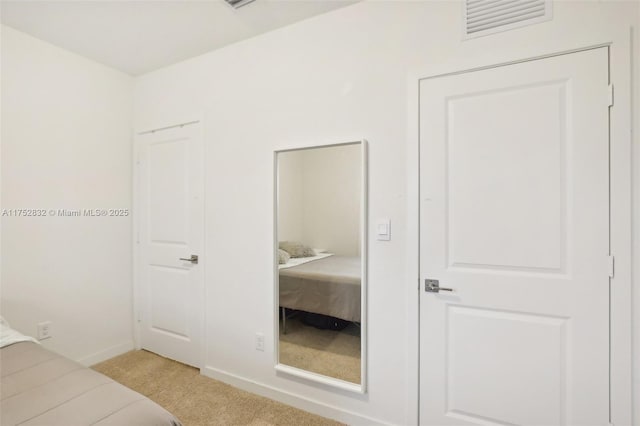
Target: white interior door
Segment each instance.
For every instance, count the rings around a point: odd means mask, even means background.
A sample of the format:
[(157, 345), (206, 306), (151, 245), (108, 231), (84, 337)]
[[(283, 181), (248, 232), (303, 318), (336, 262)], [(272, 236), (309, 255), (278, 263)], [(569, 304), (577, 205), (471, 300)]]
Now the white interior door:
[[(609, 328), (608, 49), (602, 48), (500, 67), (422, 80), (420, 90), (421, 297), (420, 320), (420, 420), (425, 425), (607, 425), (609, 417)], [(454, 291), (425, 292), (425, 279), (439, 280), (439, 285)]]
[(203, 327), (204, 276), (202, 262), (204, 234), (203, 145), (200, 124), (196, 123), (138, 135), (137, 139), (139, 192), (138, 215), (139, 234), (138, 239), (139, 302), (140, 342), (142, 348), (193, 366), (201, 367), (201, 338)]

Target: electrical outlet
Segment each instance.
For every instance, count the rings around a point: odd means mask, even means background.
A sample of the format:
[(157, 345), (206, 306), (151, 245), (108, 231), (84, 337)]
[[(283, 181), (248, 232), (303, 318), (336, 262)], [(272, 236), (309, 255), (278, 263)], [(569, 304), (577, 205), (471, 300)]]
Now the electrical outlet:
[(52, 337), (52, 325), (51, 321), (46, 321), (37, 324), (37, 336), (38, 340), (42, 340), (47, 339)]
[(264, 334), (262, 333), (256, 333), (256, 350), (263, 351), (264, 351)]

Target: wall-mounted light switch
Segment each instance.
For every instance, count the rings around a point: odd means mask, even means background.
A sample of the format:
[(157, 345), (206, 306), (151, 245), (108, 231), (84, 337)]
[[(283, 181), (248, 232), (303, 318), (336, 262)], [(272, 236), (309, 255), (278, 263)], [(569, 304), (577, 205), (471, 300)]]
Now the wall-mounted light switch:
[(391, 239), (390, 226), (390, 220), (388, 219), (382, 219), (377, 222), (376, 227), (376, 232), (377, 240), (388, 241)]

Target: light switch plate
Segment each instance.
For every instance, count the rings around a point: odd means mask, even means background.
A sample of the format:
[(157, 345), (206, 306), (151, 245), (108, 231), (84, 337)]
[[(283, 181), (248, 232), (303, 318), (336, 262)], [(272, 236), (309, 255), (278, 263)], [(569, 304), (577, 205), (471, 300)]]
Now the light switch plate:
[(391, 239), (390, 224), (390, 219), (382, 219), (377, 221), (376, 228), (376, 234), (377, 240), (385, 241), (389, 241)]

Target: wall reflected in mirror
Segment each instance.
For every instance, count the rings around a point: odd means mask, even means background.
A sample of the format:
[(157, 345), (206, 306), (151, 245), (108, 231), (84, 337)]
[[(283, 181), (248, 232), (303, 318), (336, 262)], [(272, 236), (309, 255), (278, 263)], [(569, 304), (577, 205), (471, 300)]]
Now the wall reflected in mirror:
[(277, 291), (279, 328), (278, 355), (279, 364), (356, 384), (362, 384), (363, 361), (363, 289), (365, 285), (363, 246), (363, 211), (366, 201), (363, 180), (365, 166), (364, 141), (345, 144), (284, 151), (276, 153), (277, 193)]

